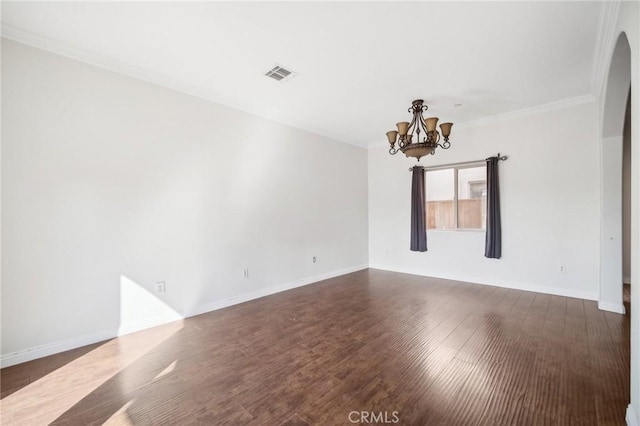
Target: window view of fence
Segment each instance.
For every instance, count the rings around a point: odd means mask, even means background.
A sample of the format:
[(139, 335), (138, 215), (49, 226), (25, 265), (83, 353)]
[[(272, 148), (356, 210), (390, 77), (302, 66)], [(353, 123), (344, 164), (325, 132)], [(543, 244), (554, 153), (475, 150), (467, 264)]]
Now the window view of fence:
[(442, 229), (446, 230), (461, 229), (485, 229), (486, 223), (486, 165), (461, 168), (450, 168), (426, 172), (426, 211), (427, 229)]

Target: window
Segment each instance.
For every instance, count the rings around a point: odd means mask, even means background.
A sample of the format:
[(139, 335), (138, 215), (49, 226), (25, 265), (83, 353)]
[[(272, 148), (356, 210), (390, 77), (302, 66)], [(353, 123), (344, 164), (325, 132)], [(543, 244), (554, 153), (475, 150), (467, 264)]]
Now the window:
[(425, 180), (426, 188), (426, 211), (427, 229), (454, 230), (459, 229), (482, 230), (486, 227), (486, 197), (487, 193), (486, 178), (486, 165), (473, 165), (431, 170), (426, 170)]

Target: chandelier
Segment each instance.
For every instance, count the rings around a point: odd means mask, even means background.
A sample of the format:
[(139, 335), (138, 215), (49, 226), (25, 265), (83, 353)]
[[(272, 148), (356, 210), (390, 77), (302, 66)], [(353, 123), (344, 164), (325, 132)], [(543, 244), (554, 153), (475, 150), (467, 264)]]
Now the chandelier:
[[(453, 123), (444, 123), (440, 124), (440, 133), (436, 129), (438, 117), (424, 118), (422, 113), (428, 111), (428, 106), (424, 104), (424, 100), (414, 100), (408, 111), (413, 114), (412, 122), (400, 122), (396, 124), (397, 130), (390, 131), (386, 133), (390, 146), (389, 154), (394, 155), (400, 150), (408, 157), (415, 157), (419, 161), (422, 156), (431, 154), (435, 154), (435, 148), (440, 147), (447, 150), (450, 146), (449, 137)], [(420, 134), (424, 130), (424, 136), (420, 140)], [(441, 135), (444, 140), (441, 145), (440, 143)]]

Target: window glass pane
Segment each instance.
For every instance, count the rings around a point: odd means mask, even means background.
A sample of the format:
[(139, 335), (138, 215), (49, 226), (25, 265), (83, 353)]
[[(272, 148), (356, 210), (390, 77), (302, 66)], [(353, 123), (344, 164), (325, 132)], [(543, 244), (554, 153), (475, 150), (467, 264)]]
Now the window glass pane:
[(455, 229), (454, 202), (454, 169), (443, 169), (445, 170), (427, 171), (425, 177), (427, 206), (426, 211), (427, 229)]
[(487, 190), (486, 183), (486, 165), (480, 167), (464, 168), (458, 170), (458, 229), (485, 229), (486, 225), (486, 194)]

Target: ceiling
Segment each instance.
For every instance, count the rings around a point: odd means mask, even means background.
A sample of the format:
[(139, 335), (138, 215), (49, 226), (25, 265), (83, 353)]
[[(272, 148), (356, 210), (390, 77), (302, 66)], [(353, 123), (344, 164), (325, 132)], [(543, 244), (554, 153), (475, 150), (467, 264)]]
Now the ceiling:
[[(601, 6), (599, 2), (300, 2), (219, 3), (211, 2), (2, 2), (2, 36), (57, 52), (356, 145), (365, 146), (386, 140), (383, 133), (410, 117), (406, 111), (413, 99), (423, 97), (433, 114), (458, 124), (591, 94)], [(295, 78), (279, 83), (263, 75), (277, 63), (296, 72)]]

